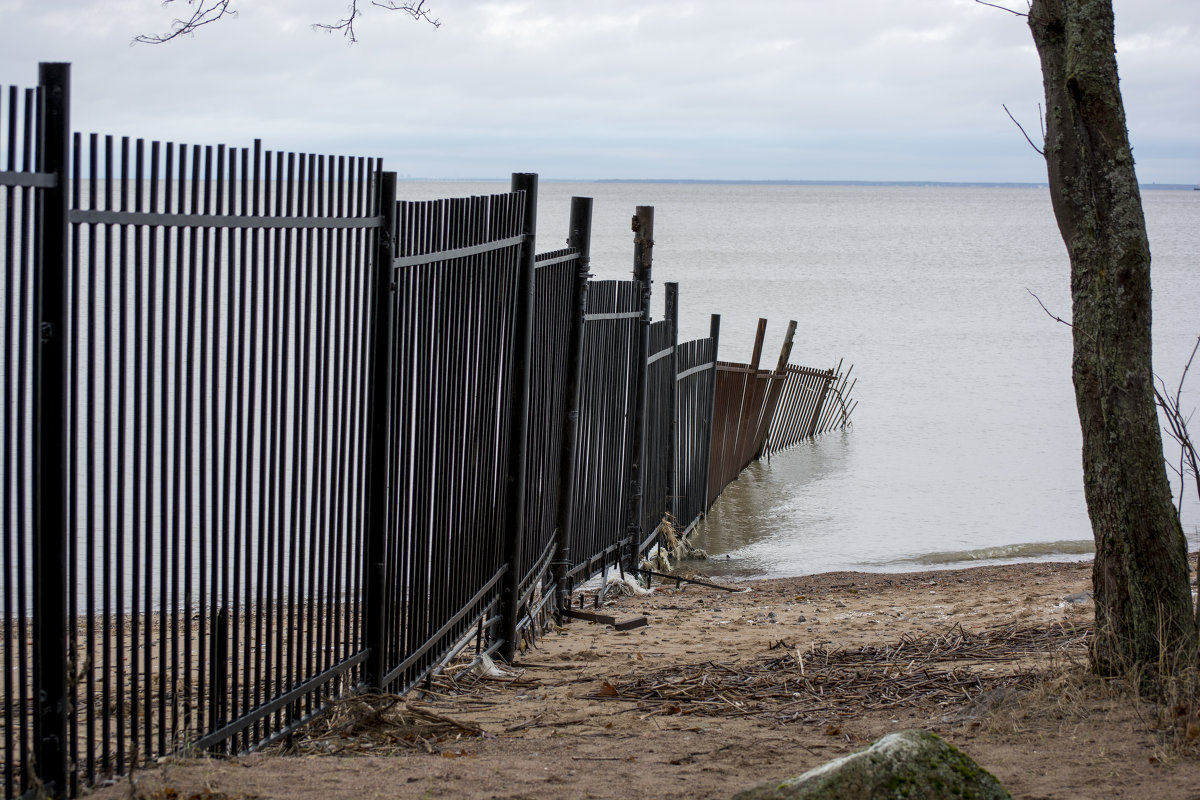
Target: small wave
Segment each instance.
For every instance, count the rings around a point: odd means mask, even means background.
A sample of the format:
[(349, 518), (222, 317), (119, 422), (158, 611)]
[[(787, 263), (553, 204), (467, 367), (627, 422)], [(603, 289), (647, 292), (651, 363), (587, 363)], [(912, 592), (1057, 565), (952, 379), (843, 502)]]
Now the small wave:
[(1095, 550), (1093, 540), (1068, 540), (1064, 541), (1023, 543), (958, 551), (946, 551), (929, 553), (897, 560), (901, 563), (913, 563), (931, 566), (967, 562), (995, 560), (1037, 559), (1058, 555), (1092, 555)]

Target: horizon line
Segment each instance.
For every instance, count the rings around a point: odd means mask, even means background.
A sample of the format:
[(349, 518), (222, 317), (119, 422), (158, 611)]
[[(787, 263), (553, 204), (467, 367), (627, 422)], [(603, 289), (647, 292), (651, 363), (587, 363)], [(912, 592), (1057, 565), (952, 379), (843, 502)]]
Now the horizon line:
[[(737, 185), (851, 186), (912, 187), (1017, 188), (1048, 188), (1047, 181), (935, 181), (913, 180), (856, 180), (788, 179), (644, 178), (549, 178), (541, 177), (540, 181), (558, 183), (608, 183), (663, 184)], [(492, 177), (422, 177), (406, 175), (398, 176), (397, 180), (411, 182), (481, 182), (486, 183), (507, 182), (510, 178)], [(1183, 190), (1200, 189), (1200, 184), (1148, 182), (1139, 184), (1139, 189), (1154, 190)]]

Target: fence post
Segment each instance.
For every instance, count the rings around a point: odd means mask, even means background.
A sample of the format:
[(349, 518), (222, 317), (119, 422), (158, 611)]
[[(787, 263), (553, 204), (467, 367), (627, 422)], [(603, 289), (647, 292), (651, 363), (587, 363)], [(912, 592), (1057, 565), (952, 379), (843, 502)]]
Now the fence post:
[(643, 478), (641, 471), (645, 455), (645, 419), (647, 412), (647, 365), (649, 341), (654, 209), (650, 206), (638, 206), (631, 225), (634, 233), (634, 259), (633, 278), (639, 285), (641, 301), (637, 348), (633, 415), (630, 439), (633, 451), (629, 464), (629, 498), (626, 530), (632, 546), (623, 562), (635, 568), (641, 541), (641, 521), (644, 501)]
[(766, 407), (760, 425), (761, 430), (756, 433), (762, 437), (754, 456), (755, 460), (761, 458), (769, 449), (770, 445), (769, 438), (771, 425), (776, 412), (786, 378), (786, 369), (788, 360), (793, 347), (793, 341), (797, 324), (796, 320), (790, 320), (785, 334), (776, 368), (769, 381)]
[(701, 515), (705, 517), (714, 499), (710, 490), (710, 484), (713, 454), (713, 430), (715, 422), (715, 407), (718, 373), (719, 338), (721, 318), (719, 314), (711, 314), (710, 319), (710, 337), (712, 341), (712, 358), (713, 362), (710, 395), (708, 406), (709, 410), (708, 421), (708, 455), (704, 478), (704, 500), (702, 507)]
[(47, 796), (60, 798), (69, 795), (67, 726), (68, 702), (68, 631), (73, 629), (73, 621), (67, 619), (67, 477), (68, 376), (67, 372), (68, 196), (70, 64), (42, 62), (39, 66), (39, 118), (38, 171), (56, 175), (55, 186), (39, 190), (36, 221), (35, 286), (39, 344), (34, 362), (33, 451), (33, 635), (32, 658), (35, 704), (35, 769)]
[(579, 251), (572, 291), (571, 309), (572, 319), (568, 339), (568, 357), (565, 390), (565, 414), (563, 424), (563, 442), (560, 455), (559, 474), (560, 485), (556, 515), (557, 536), (554, 556), (552, 561), (556, 596), (555, 607), (556, 613), (568, 604), (566, 577), (574, 528), (572, 512), (575, 494), (576, 459), (578, 450), (580, 391), (583, 351), (583, 330), (586, 311), (590, 258), (592, 198), (573, 197), (567, 245)]
[(670, 324), (670, 343), (671, 343), (669, 396), (667, 401), (669, 405), (670, 421), (668, 436), (668, 456), (666, 468), (670, 471), (667, 482), (668, 502), (669, 512), (674, 520), (679, 521), (678, 506), (678, 427), (677, 388), (678, 358), (679, 332), (678, 290), (679, 286), (677, 282), (665, 282), (664, 287), (664, 317)]
[(392, 417), (391, 368), (394, 324), (393, 313), (395, 288), (393, 263), (396, 237), (396, 173), (378, 173), (379, 213), (385, 220), (377, 235), (374, 272), (371, 382), (366, 419), (368, 448), (367, 462), (368, 478), (364, 551), (362, 647), (370, 652), (364, 665), (364, 682), (371, 688), (382, 690), (381, 680), (387, 672), (385, 622), (388, 612), (388, 597), (384, 564), (387, 527), (387, 498), (390, 484), (388, 475)]
[(525, 498), (532, 322), (534, 294), (535, 247), (538, 176), (532, 173), (513, 173), (511, 191), (525, 191), (525, 201), (522, 231), (524, 238), (519, 258), (514, 329), (513, 365), (508, 446), (509, 459), (507, 466), (503, 558), (507, 567), (503, 582), (501, 602), (502, 630), (504, 638), (502, 657), (511, 663), (517, 652), (516, 634), (519, 615), (518, 600), (525, 517)]

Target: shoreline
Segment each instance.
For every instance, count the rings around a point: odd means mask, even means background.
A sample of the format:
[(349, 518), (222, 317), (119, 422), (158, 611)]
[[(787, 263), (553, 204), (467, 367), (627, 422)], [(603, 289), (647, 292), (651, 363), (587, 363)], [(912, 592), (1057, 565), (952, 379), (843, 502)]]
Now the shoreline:
[[(602, 611), (623, 620), (645, 615), (649, 625), (628, 631), (576, 620), (534, 642), (508, 670), (483, 678), (466, 661), (451, 666), (428, 691), (370, 710), (361, 699), (344, 701), (292, 743), (292, 748), (219, 761), (172, 760), (137, 776), (136, 797), (161, 798), (168, 788), (185, 797), (204, 789), (230, 800), (325, 800), (328, 796), (496, 798), (726, 797), (759, 781), (793, 775), (864, 746), (890, 730), (929, 728), (963, 749), (1019, 797), (1139, 797), (1150, 792), (1163, 800), (1185, 800), (1200, 783), (1200, 748), (1172, 738), (1155, 707), (1089, 675), (1085, 648), (1095, 606), (1082, 594), (1090, 589), (1091, 563), (1076, 560), (887, 573), (844, 571), (738, 582), (739, 593), (692, 585), (659, 587), (650, 595), (610, 596)], [(128, 780), (96, 792), (97, 800), (129, 798)]]

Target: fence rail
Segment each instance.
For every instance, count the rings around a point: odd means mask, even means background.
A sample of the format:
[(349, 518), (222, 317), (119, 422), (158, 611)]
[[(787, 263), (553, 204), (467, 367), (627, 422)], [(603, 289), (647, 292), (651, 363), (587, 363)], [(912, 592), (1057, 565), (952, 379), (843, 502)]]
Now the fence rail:
[(844, 422), (852, 409), (844, 376), (828, 377), (823, 394), (843, 401), (810, 403), (812, 374), (783, 364), (764, 379), (753, 369), (716, 362), (720, 319), (713, 316), (709, 338), (679, 343), (679, 287), (669, 283), (664, 320), (649, 314), (653, 208), (638, 208), (633, 281), (589, 280), (591, 201), (574, 198), (567, 247), (536, 255), (537, 175), (513, 175), (512, 191), (484, 197), (396, 203), (395, 177), (371, 159), (156, 142), (96, 135), (69, 137), (68, 65), (43, 65), (39, 87), (0, 94), (0, 233), (3, 239), (3, 552), (3, 766), (6, 800), (41, 792), (64, 798), (144, 762), (184, 750), (231, 753), (263, 747), (325, 711), (333, 698), (368, 687), (403, 692), (417, 685), (470, 643), (509, 658), (577, 583), (635, 561), (658, 538), (665, 517), (692, 528), (737, 460), (760, 452), (779, 397), (785, 410), (771, 448)]

